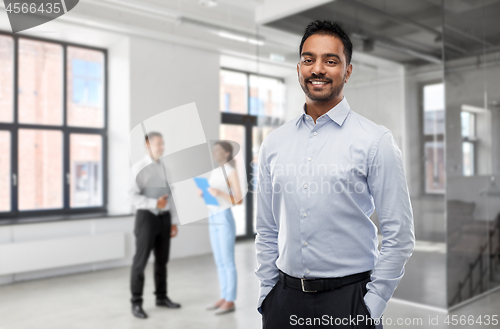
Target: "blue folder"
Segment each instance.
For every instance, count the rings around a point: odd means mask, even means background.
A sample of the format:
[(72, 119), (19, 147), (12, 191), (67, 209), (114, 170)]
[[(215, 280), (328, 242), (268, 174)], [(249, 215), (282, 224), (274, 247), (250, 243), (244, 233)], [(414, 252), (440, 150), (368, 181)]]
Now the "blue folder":
[(213, 205), (218, 206), (219, 204), (216, 198), (208, 192), (207, 188), (210, 187), (207, 179), (203, 177), (194, 177), (195, 182), (199, 189), (200, 188), (203, 192), (203, 196), (204, 200), (207, 205)]

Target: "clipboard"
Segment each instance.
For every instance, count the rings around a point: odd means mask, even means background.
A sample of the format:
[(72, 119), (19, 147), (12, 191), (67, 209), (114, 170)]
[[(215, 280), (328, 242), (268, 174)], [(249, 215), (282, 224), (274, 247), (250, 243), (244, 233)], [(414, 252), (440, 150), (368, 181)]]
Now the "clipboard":
[(203, 177), (195, 177), (193, 178), (196, 184), (203, 192), (203, 198), (205, 202), (205, 204), (219, 206), (219, 204), (216, 198), (208, 192), (207, 188), (210, 187), (207, 179)]

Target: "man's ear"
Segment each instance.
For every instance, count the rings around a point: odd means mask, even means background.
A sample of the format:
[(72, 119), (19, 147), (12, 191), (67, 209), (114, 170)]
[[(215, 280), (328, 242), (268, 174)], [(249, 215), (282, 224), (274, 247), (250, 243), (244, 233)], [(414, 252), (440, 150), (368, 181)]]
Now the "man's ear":
[(353, 68), (352, 65), (353, 64), (349, 64), (347, 68), (346, 77), (345, 82), (343, 83), (347, 83), (352, 73)]
[(297, 63), (297, 75), (299, 75), (300, 65), (300, 63)]

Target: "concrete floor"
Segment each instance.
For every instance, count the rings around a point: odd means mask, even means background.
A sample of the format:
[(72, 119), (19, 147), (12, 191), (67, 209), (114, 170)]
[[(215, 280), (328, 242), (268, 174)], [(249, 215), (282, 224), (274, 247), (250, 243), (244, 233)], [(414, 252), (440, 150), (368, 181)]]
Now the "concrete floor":
[[(205, 310), (206, 306), (218, 298), (218, 286), (215, 268), (211, 254), (184, 259), (176, 259), (169, 263), (169, 296), (175, 301), (182, 303), (182, 308), (177, 310), (159, 308), (154, 305), (152, 270), (151, 264), (147, 267), (144, 308), (150, 317), (146, 320), (135, 319), (130, 313), (129, 296), (129, 267), (20, 283), (0, 287), (0, 329), (97, 329), (174, 328), (185, 329), (196, 328), (235, 329), (261, 328), (261, 316), (256, 310), (258, 283), (253, 273), (255, 266), (254, 246), (252, 241), (237, 242), (236, 250), (238, 277), (238, 297), (236, 303), (237, 311), (223, 316), (216, 316)], [(443, 322), (447, 314), (431, 308), (421, 308), (414, 305), (391, 300), (384, 316), (387, 321), (393, 321), (392, 325), (386, 322), (385, 328), (448, 328)], [(450, 315), (495, 315), (500, 316), (500, 290), (450, 313)], [(458, 325), (453, 328), (500, 328), (500, 326)], [(397, 318), (417, 324), (409, 325), (396, 325)], [(429, 320), (438, 317), (438, 325), (429, 324)], [(415, 294), (421, 289), (415, 284)], [(405, 286), (405, 295), (411, 290)]]

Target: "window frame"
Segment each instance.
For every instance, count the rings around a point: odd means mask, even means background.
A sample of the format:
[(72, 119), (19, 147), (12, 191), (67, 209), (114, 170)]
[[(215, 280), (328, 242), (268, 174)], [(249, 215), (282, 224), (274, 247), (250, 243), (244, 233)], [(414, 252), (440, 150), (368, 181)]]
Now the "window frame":
[[(77, 215), (103, 213), (107, 213), (108, 191), (107, 179), (108, 175), (108, 140), (107, 136), (108, 124), (108, 56), (107, 49), (67, 42), (36, 37), (18, 33), (14, 34), (0, 30), (0, 35), (13, 38), (13, 122), (0, 122), (0, 130), (10, 131), (10, 175), (10, 212), (0, 212), (0, 222), (4, 220), (15, 221), (24, 218), (46, 216), (61, 216), (64, 220), (66, 215)], [(63, 120), (62, 125), (52, 125), (19, 123), (18, 117), (19, 93), (19, 57), (19, 39), (24, 39), (56, 44), (62, 47), (63, 54), (62, 58), (63, 74), (62, 83), (63, 89), (62, 102)], [(19, 129), (50, 130), (62, 131), (63, 137), (62, 157), (63, 161), (62, 182), (63, 180), (62, 208), (54, 209), (18, 210), (18, 203), (19, 199), (18, 192), (18, 133)], [(67, 104), (68, 96), (67, 76), (68, 72), (67, 57), (67, 47), (76, 47), (84, 49), (99, 51), (103, 53), (103, 75), (104, 79), (103, 88), (103, 128), (68, 126)], [(70, 146), (69, 142), (71, 133), (100, 135), (102, 139), (101, 159), (102, 163), (102, 206), (97, 206), (70, 208)]]

